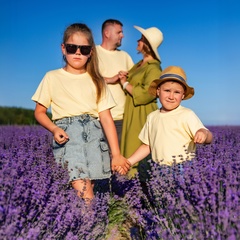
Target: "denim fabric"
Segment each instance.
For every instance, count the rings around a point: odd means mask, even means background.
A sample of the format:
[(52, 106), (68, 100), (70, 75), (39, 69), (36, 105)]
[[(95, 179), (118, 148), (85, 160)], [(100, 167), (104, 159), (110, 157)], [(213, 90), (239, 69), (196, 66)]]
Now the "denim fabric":
[(70, 181), (78, 179), (102, 179), (109, 178), (111, 175), (110, 160), (109, 147), (105, 138), (100, 122), (96, 119), (86, 114), (78, 116), (65, 118), (55, 121), (56, 125), (61, 128), (67, 133), (69, 137), (69, 141), (66, 143), (61, 145), (53, 140), (53, 153), (55, 158), (58, 163), (62, 164), (63, 167), (67, 168), (70, 177)]

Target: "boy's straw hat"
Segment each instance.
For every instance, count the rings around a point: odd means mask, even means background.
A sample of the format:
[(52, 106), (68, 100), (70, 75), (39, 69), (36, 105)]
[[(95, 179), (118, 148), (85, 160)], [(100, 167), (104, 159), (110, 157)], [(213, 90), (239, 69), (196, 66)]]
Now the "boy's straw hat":
[(149, 88), (149, 93), (152, 95), (156, 96), (156, 91), (158, 86), (164, 82), (167, 81), (172, 80), (180, 83), (185, 86), (186, 89), (185, 92), (183, 100), (185, 100), (191, 98), (194, 94), (194, 88), (190, 87), (187, 83), (187, 79), (186, 75), (184, 71), (181, 67), (175, 66), (170, 66), (166, 68), (162, 71), (162, 72), (159, 79), (154, 80), (151, 84)]
[(155, 27), (147, 28), (149, 29), (144, 29), (138, 26), (134, 26), (134, 28), (135, 28), (141, 32), (148, 41), (149, 42), (151, 46), (153, 51), (158, 59), (161, 61), (160, 57), (157, 50), (161, 43), (162, 43), (163, 39), (163, 35), (161, 31), (157, 28)]

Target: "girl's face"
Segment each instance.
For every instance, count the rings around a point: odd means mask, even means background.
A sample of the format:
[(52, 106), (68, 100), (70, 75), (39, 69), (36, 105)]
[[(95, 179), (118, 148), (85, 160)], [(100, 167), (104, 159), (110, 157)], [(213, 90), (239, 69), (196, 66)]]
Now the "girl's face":
[(173, 110), (179, 106), (181, 102), (184, 97), (184, 88), (180, 83), (172, 81), (167, 81), (159, 86), (157, 89), (157, 95), (162, 105), (161, 112), (168, 112)]
[[(66, 43), (61, 45), (63, 55), (65, 55), (67, 64), (66, 65), (65, 70), (71, 73), (76, 74), (80, 74), (86, 72), (86, 64), (88, 60), (88, 59), (91, 55), (91, 48), (89, 45), (87, 38), (83, 34), (79, 32), (80, 33), (74, 33), (66, 42)], [(74, 52), (74, 47), (76, 50), (75, 54)], [(76, 48), (77, 47), (73, 45), (81, 46)], [(83, 46), (85, 47), (80, 47)]]

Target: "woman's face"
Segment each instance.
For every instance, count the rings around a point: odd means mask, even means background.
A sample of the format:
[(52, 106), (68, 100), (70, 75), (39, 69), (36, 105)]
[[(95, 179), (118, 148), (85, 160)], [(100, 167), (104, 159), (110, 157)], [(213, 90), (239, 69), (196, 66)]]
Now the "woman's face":
[(142, 35), (140, 39), (136, 41), (138, 42), (137, 49), (138, 52), (142, 52), (143, 47), (144, 43), (144, 36)]

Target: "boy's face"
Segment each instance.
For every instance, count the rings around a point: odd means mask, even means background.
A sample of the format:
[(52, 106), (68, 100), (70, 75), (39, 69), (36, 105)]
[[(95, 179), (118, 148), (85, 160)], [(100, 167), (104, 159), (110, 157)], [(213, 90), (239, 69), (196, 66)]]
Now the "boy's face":
[(157, 89), (157, 95), (162, 105), (161, 112), (168, 112), (173, 110), (179, 106), (181, 102), (184, 97), (184, 88), (180, 83), (172, 81), (167, 81), (159, 86)]

